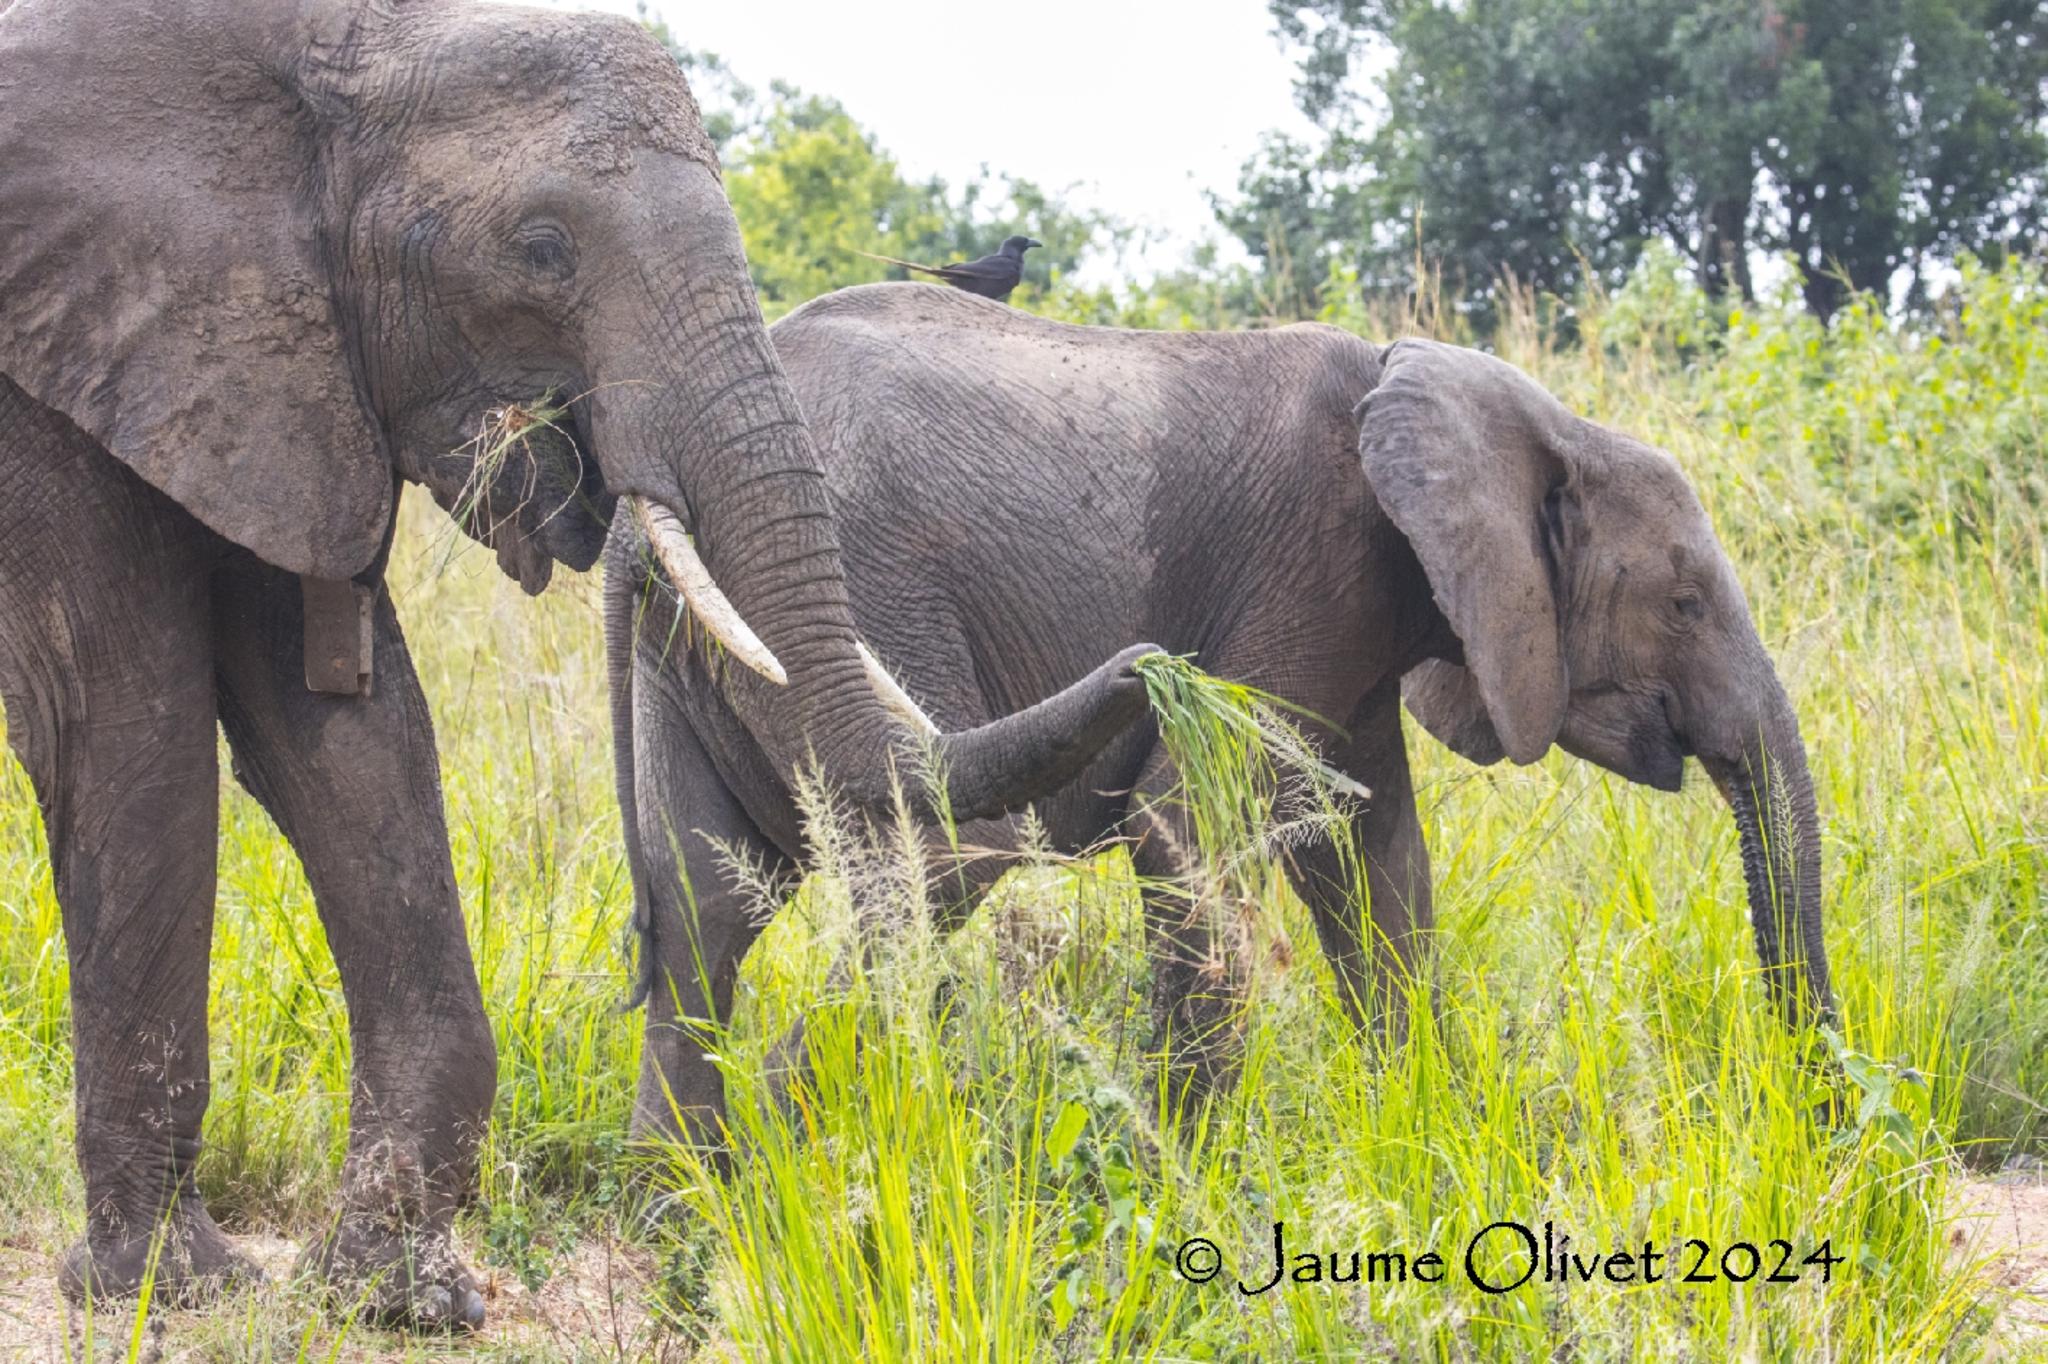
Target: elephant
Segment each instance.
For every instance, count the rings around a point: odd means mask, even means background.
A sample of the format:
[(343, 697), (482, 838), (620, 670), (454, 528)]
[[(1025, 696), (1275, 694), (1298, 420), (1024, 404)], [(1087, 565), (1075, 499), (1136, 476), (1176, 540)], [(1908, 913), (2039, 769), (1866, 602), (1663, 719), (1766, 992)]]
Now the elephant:
[[(1323, 760), (1371, 791), (1347, 817), (1364, 867), (1365, 907), (1328, 831), (1286, 857), (1347, 1007), (1362, 1030), (1397, 1037), (1406, 1024), (1402, 989), (1433, 927), (1430, 873), (1403, 740), (1402, 701), (1429, 732), (1475, 763), (1534, 763), (1554, 745), (1640, 784), (1676, 791), (1688, 756), (1707, 769), (1738, 826), (1752, 922), (1770, 991), (1791, 1018), (1824, 1014), (1832, 1000), (1822, 928), (1816, 803), (1795, 715), (1704, 510), (1672, 457), (1575, 415), (1515, 367), (1478, 351), (1408, 338), (1383, 347), (1318, 323), (1236, 333), (1165, 333), (1068, 326), (929, 284), (851, 287), (804, 304), (770, 331), (824, 455), (860, 631), (937, 721), (961, 726), (1030, 702), (1075, 677), (1100, 642), (1135, 634), (1327, 720), (1310, 731)], [(606, 549), (606, 623), (620, 800), (631, 859), (649, 1008), (634, 1121), (640, 1130), (715, 1144), (723, 1087), (683, 1020), (726, 1015), (738, 963), (762, 927), (714, 849), (736, 850), (768, 877), (798, 869), (803, 850), (791, 795), (737, 725), (699, 659), (666, 646), (667, 591), (624, 526)], [(1035, 807), (1052, 847), (1072, 853), (1121, 835), (1142, 878), (1176, 877), (1192, 841), (1184, 810), (1166, 799), (1178, 776), (1149, 719), (1112, 740), (1073, 782)], [(1230, 1072), (1216, 1025), (1228, 1002), (1204, 983), (1210, 945), (1176, 896), (1146, 893), (1154, 1010), (1177, 1108)], [(946, 913), (960, 915), (1004, 868), (993, 856), (939, 871)], [(963, 826), (960, 847), (1015, 848), (1013, 820)]]
[(815, 759), (855, 801), (888, 802), (893, 762), (937, 742), (964, 807), (993, 815), (1058, 787), (1145, 707), (1134, 643), (1043, 704), (934, 741), (908, 725), (855, 629), (822, 462), (765, 331), (715, 153), (677, 64), (631, 20), (440, 0), (12, 0), (0, 15), (0, 693), (43, 818), (68, 954), (85, 1232), (59, 1268), (70, 1295), (134, 1293), (151, 1273), (158, 1300), (193, 1301), (256, 1273), (210, 1219), (194, 1181), (208, 1094), (207, 982), (218, 821), (216, 726), (226, 732), (235, 777), (265, 806), (302, 861), (346, 994), (354, 1055), (339, 1214), (304, 1257), (345, 1302), (401, 1325), (475, 1327), (484, 1305), (449, 1236), (494, 1094), (495, 1050), (465, 937), (429, 715), (383, 575), (399, 486), (419, 483), (530, 592), (597, 561), (615, 506), (646, 524), (688, 589), (707, 647), (729, 662), (729, 715), (771, 766)]

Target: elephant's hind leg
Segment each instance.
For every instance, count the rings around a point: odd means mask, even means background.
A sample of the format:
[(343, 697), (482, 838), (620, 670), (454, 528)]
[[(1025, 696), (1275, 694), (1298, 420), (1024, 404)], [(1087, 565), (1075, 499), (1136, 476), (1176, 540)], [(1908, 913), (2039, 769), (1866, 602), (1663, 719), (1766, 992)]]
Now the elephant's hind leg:
[(257, 1275), (208, 1217), (193, 1181), (209, 1089), (207, 983), (214, 897), (218, 792), (206, 577), (218, 542), (186, 513), (128, 473), (66, 423), (32, 404), (0, 378), (0, 440), (27, 457), (0, 470), (37, 469), (34, 486), (0, 486), (0, 623), (0, 692), (5, 694), (9, 739), (26, 767), (42, 811), (69, 956), (75, 1065), (76, 1145), (87, 1197), (87, 1235), (64, 1257), (59, 1280), (72, 1297), (133, 1295), (153, 1264), (156, 1299), (192, 1303), (232, 1280)]
[(343, 1174), (343, 1205), (335, 1230), (308, 1253), (342, 1299), (384, 1320), (430, 1328), (473, 1327), (482, 1322), (484, 1303), (450, 1241), (454, 1210), (468, 1190), (495, 1089), (496, 1054), (467, 943), (448, 842), (431, 719), (388, 595), (375, 603), (374, 680), (368, 697), (311, 693), (304, 683), (301, 594), (297, 579), (238, 553), (216, 576), (220, 708), (238, 778), (274, 817), (302, 861), (342, 980), (354, 1048), (349, 1143)]

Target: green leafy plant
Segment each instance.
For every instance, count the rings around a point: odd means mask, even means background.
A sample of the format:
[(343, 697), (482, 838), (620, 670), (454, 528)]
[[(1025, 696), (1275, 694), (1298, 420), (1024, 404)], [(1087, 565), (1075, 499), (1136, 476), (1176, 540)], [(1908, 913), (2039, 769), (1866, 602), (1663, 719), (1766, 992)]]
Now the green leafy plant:
[[(1837, 1030), (1825, 1027), (1820, 1031), (1831, 1049), (1835, 1062), (1861, 1095), (1852, 1125), (1842, 1127), (1835, 1135), (1837, 1145), (1856, 1146), (1866, 1134), (1874, 1136), (1897, 1155), (1911, 1160), (1920, 1157), (1924, 1140), (1927, 1079), (1908, 1064), (1881, 1062), (1851, 1048)], [(1902, 1101), (1917, 1113), (1900, 1106)]]
[(1053, 1280), (1046, 1296), (1056, 1331), (1065, 1332), (1081, 1310), (1112, 1299), (1129, 1285), (1124, 1260), (1131, 1254), (1149, 1255), (1163, 1265), (1171, 1262), (1158, 1244), (1155, 1220), (1145, 1205), (1129, 1139), (1118, 1129), (1128, 1121), (1128, 1104), (1112, 1091), (1099, 1090), (1062, 1102), (1045, 1138), (1045, 1152), (1062, 1181), (1058, 1202), (1061, 1232), (1053, 1248)]

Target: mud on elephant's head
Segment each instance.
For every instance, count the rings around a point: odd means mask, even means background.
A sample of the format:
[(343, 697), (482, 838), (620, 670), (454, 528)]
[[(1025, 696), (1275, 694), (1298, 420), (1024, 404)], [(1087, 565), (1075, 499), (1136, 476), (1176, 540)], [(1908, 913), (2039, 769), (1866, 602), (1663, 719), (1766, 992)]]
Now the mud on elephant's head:
[(1476, 351), (1405, 339), (1387, 350), (1380, 383), (1361, 405), (1361, 455), (1375, 497), (1414, 550), (1457, 648), (1407, 674), (1402, 693), (1411, 712), (1439, 739), (1476, 762), (1534, 762), (1555, 745), (1640, 783), (1676, 791), (1687, 757), (1699, 760), (1730, 805), (1742, 843), (1753, 925), (1773, 990), (1792, 1011), (1829, 1009), (1831, 996), (1821, 929), (1818, 818), (1796, 716), (1757, 633), (1743, 591), (1698, 499), (1672, 457), (1575, 415), (1514, 367)]
[[(597, 555), (616, 497), (628, 497), (711, 635), (752, 668), (722, 670), (731, 704), (784, 771), (814, 754), (829, 779), (858, 800), (887, 798), (886, 757), (913, 746), (904, 721), (875, 694), (878, 668), (857, 646), (821, 465), (764, 328), (713, 150), (676, 63), (643, 28), (624, 19), (444, 0), (106, 0), (54, 3), (0, 7), (0, 370), (222, 535), (287, 570), (328, 579), (364, 572), (385, 542), (397, 477), (422, 482), (531, 591), (545, 584), (554, 561), (585, 568)], [(941, 755), (965, 804), (1000, 807), (1042, 791), (1143, 708), (1142, 687), (1119, 660), (1054, 715), (941, 740)], [(563, 410), (536, 426), (532, 408), (550, 399)]]

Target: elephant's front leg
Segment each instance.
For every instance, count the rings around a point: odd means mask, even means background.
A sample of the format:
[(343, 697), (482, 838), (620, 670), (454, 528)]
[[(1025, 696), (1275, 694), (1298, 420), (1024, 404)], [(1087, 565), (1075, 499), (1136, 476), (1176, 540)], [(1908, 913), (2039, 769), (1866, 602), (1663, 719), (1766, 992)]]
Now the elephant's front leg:
[(207, 997), (218, 798), (212, 706), (203, 663), (191, 672), (194, 685), (126, 697), (86, 683), (60, 704), (54, 722), (11, 703), (9, 720), (42, 805), (69, 954), (74, 1034), (77, 1150), (87, 1194), (87, 1234), (63, 1259), (59, 1279), (69, 1297), (123, 1297), (139, 1291), (154, 1258), (157, 1299), (193, 1304), (228, 1282), (261, 1277), (227, 1242), (206, 1212), (193, 1181), (209, 1089)]
[(54, 725), (54, 751), (27, 754), (44, 810), (55, 883), (69, 949), (74, 1036), (78, 1155), (87, 1190), (87, 1236), (63, 1259), (60, 1280), (71, 1297), (127, 1296), (139, 1291), (155, 1258), (154, 1295), (160, 1300), (193, 1304), (231, 1281), (261, 1277), (227, 1242), (203, 1207), (193, 1179), (209, 1092), (207, 1011), (218, 798), (212, 699), (203, 657), (188, 673), (191, 683), (126, 698), (94, 688), (85, 705)]
[(1382, 693), (1363, 704), (1349, 727), (1351, 739), (1328, 756), (1331, 764), (1369, 788), (1372, 796), (1351, 817), (1348, 857), (1329, 836), (1316, 837), (1290, 852), (1289, 877), (1310, 909), (1343, 1004), (1356, 1025), (1379, 1041), (1397, 1043), (1405, 1039), (1411, 997), (1423, 972), (1434, 921), (1429, 858), (1422, 836), (1403, 739), (1397, 698)]
[(467, 944), (449, 849), (431, 719), (388, 596), (375, 603), (374, 683), (367, 697), (311, 693), (303, 680), (301, 591), (296, 579), (239, 555), (216, 579), (220, 707), (238, 777), (275, 818), (301, 858), (339, 971), (349, 1013), (353, 1054), (351, 1126), (343, 1176), (343, 1204), (335, 1229), (307, 1252), (346, 1303), (359, 1301), (379, 1319), (429, 1328), (480, 1325), (484, 1304), (451, 1242), (452, 1215), (470, 1183), (495, 1089), (496, 1054)]
[(0, 684), (6, 702), (8, 738), (28, 772), (42, 812), (70, 964), (78, 1157), (87, 1196), (86, 1236), (64, 1256), (59, 1279), (68, 1296), (127, 1296), (139, 1291), (153, 1263), (156, 1300), (189, 1303), (234, 1280), (259, 1277), (209, 1218), (193, 1182), (209, 1085), (207, 990), (214, 896), (218, 788), (207, 576), (214, 542), (201, 526), (0, 380), (0, 452), (21, 451), (38, 478), (16, 482), (0, 462)]
[(1169, 1120), (1182, 1120), (1206, 1098), (1233, 1080), (1242, 1055), (1238, 1025), (1242, 999), (1211, 921), (1214, 907), (1203, 900), (1211, 891), (1192, 875), (1198, 844), (1180, 789), (1180, 772), (1160, 743), (1147, 759), (1135, 788), (1128, 822), (1133, 868), (1141, 880), (1152, 974), (1153, 1043), (1166, 1057), (1166, 1104)]
[(794, 866), (757, 827), (717, 772), (711, 757), (683, 714), (679, 659), (643, 660), (634, 677), (633, 750), (638, 888), (647, 904), (641, 949), (649, 976), (645, 1041), (631, 1130), (638, 1139), (675, 1140), (717, 1153), (724, 1148), (724, 1078), (709, 1055), (717, 1026), (730, 1022), (734, 990), (744, 957), (765, 926), (751, 893), (733, 883), (725, 855), (744, 857), (765, 878), (780, 878)]

